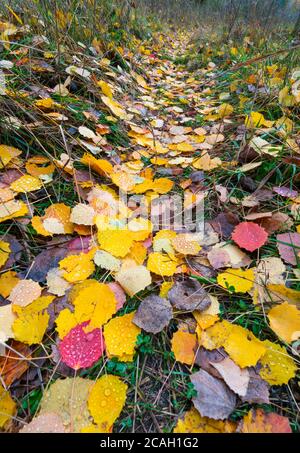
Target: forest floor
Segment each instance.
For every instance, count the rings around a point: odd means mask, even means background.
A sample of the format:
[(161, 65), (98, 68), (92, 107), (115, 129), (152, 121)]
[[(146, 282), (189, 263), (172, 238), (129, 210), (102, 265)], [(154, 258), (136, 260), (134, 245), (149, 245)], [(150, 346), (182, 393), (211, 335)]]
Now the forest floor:
[(152, 40), (140, 42), (135, 51), (119, 48), (109, 56), (102, 56), (95, 41), (92, 50), (80, 46), (57, 53), (39, 36), (28, 46), (26, 30), (15, 26), (13, 41), (2, 48), (0, 65), (7, 81), (1, 99), (0, 193), (1, 207), (0, 339), (2, 346), (0, 361), (0, 428), (12, 432), (191, 432), (297, 432), (299, 420), (297, 372), (300, 327), (299, 300), (300, 197), (298, 193), (300, 76), (293, 50), (262, 57), (248, 38), (239, 48), (211, 43), (197, 47), (191, 35), (182, 31), (156, 34)]

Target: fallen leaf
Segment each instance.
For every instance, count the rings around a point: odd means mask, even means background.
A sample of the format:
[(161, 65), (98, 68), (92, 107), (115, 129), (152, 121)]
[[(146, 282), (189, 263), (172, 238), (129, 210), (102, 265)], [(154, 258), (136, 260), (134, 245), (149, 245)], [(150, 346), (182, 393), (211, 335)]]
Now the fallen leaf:
[(131, 297), (138, 293), (150, 285), (152, 281), (150, 271), (144, 266), (135, 266), (128, 269), (122, 269), (116, 274), (115, 278), (116, 280), (130, 297)]
[(232, 234), (232, 238), (237, 245), (251, 252), (259, 248), (264, 245), (267, 241), (268, 235), (265, 230), (254, 222), (243, 222), (236, 226)]
[(252, 409), (248, 414), (244, 416), (243, 420), (239, 423), (237, 431), (243, 433), (291, 433), (292, 431), (287, 417), (284, 417), (275, 413), (267, 413), (262, 410), (264, 409)]
[(163, 330), (169, 323), (172, 318), (172, 309), (171, 305), (167, 300), (155, 295), (150, 295), (143, 300), (139, 306), (137, 310), (132, 322), (147, 332), (150, 332), (155, 334)]
[(116, 317), (108, 322), (104, 327), (104, 336), (106, 347), (106, 351), (109, 358), (116, 358), (120, 361), (129, 362), (133, 361), (137, 339), (137, 338), (141, 331), (133, 322), (135, 312), (130, 313), (122, 316)]
[(202, 417), (196, 409), (193, 406), (189, 411), (185, 413), (183, 418), (179, 418), (176, 426), (174, 429), (174, 433), (231, 433), (235, 431), (236, 427), (235, 423), (227, 420), (224, 421), (211, 419), (207, 417)]
[(58, 379), (44, 392), (40, 404), (40, 415), (51, 413), (58, 415), (62, 418), (63, 423), (66, 432), (80, 432), (82, 428), (83, 428), (90, 423), (90, 414), (87, 405), (87, 401), (90, 390), (95, 382), (85, 378), (75, 377), (74, 378)]
[(171, 342), (171, 349), (175, 356), (176, 361), (190, 365), (194, 363), (195, 354), (197, 345), (197, 339), (196, 335), (191, 333), (179, 330), (174, 333)]
[(287, 233), (278, 234), (276, 238), (277, 242), (277, 247), (280, 255), (283, 260), (289, 264), (296, 265), (299, 259), (300, 245), (300, 234), (298, 233), (289, 232)]
[(248, 386), (250, 379), (249, 373), (247, 369), (242, 369), (238, 366), (228, 357), (221, 361), (216, 363), (212, 363), (212, 366), (216, 368), (230, 389), (235, 393), (240, 396), (245, 396), (247, 392)]
[(63, 338), (59, 344), (59, 350), (61, 355), (62, 361), (75, 370), (82, 368), (89, 368), (102, 356), (105, 346), (101, 330), (98, 328), (88, 332), (84, 332), (84, 328), (89, 322), (85, 322), (78, 325), (71, 329), (67, 335)]
[(96, 424), (102, 425), (106, 425), (107, 427), (111, 427), (120, 414), (126, 401), (127, 386), (119, 377), (108, 374), (100, 377), (90, 390), (88, 400), (88, 408)]
[(0, 382), (0, 428), (4, 428), (6, 424), (8, 424), (12, 419), (12, 418), (15, 414), (17, 409), (17, 405), (11, 397), (9, 391), (5, 390)]
[(43, 413), (32, 419), (32, 421), (20, 429), (19, 433), (25, 434), (30, 433), (28, 434), (37, 433), (66, 433), (65, 428), (62, 419), (59, 414), (53, 413)]
[(188, 278), (182, 282), (176, 282), (173, 286), (168, 293), (168, 298), (173, 306), (181, 310), (190, 311), (196, 310), (201, 311), (206, 309), (210, 306), (211, 302), (209, 296), (201, 284), (195, 279)]
[(204, 370), (201, 370), (191, 375), (191, 381), (197, 393), (197, 394), (193, 399), (193, 403), (195, 407), (203, 417), (207, 417), (218, 420), (218, 419), (222, 420), (228, 418), (235, 408), (237, 401), (235, 394), (231, 391), (223, 381), (212, 376)]

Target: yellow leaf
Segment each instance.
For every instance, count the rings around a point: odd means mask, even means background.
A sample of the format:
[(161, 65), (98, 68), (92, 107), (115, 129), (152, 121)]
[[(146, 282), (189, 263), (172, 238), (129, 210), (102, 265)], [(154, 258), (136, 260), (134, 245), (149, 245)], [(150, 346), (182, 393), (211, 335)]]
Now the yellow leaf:
[(259, 359), (264, 355), (266, 348), (263, 343), (254, 336), (252, 332), (240, 326), (232, 324), (224, 320), (213, 325), (213, 326), (202, 332), (201, 337), (199, 341), (201, 345), (210, 350), (222, 347), (224, 348), (234, 362), (242, 368), (249, 366), (255, 366)]
[(116, 357), (119, 361), (128, 362), (134, 361), (133, 360), (137, 338), (141, 331), (142, 330), (132, 322), (135, 312), (134, 312), (118, 317), (116, 317), (108, 322), (104, 327), (104, 336), (107, 354), (109, 358)]
[(192, 234), (178, 234), (175, 238), (171, 239), (172, 244), (176, 251), (184, 255), (197, 255), (198, 253), (201, 249), (201, 247), (198, 242), (194, 239)]
[(16, 285), (19, 281), (19, 279), (15, 271), (8, 271), (0, 275), (0, 295), (5, 298), (7, 298), (10, 294), (12, 290)]
[(253, 286), (254, 282), (254, 270), (252, 269), (245, 270), (241, 269), (228, 269), (226, 272), (220, 273), (217, 277), (217, 281), (219, 285), (226, 289), (230, 291), (244, 293), (250, 291)]
[(12, 310), (12, 304), (9, 304), (4, 306), (0, 306), (0, 341), (4, 343), (5, 342), (9, 339), (14, 337), (14, 333), (12, 329), (12, 326), (16, 318), (16, 317)]
[(55, 102), (50, 98), (43, 98), (45, 99), (37, 100), (35, 103), (36, 106), (42, 109), (51, 109), (55, 106)]
[(217, 111), (219, 118), (224, 118), (230, 116), (233, 112), (234, 111), (233, 106), (227, 103), (223, 103), (218, 107)]
[(26, 204), (22, 201), (18, 200), (11, 200), (0, 204), (0, 223), (10, 219), (25, 216), (28, 212), (28, 208)]
[(236, 423), (226, 420), (224, 421), (211, 419), (207, 417), (202, 417), (196, 409), (193, 407), (189, 411), (185, 413), (183, 418), (179, 418), (176, 426), (174, 429), (174, 433), (233, 433), (236, 429)]
[(10, 146), (4, 145), (0, 145), (0, 169), (4, 168), (11, 160), (18, 156), (23, 152), (18, 149)]
[(128, 119), (128, 115), (127, 114), (120, 104), (117, 102), (104, 95), (101, 97), (102, 102), (108, 107), (114, 115), (123, 120)]
[(27, 314), (24, 311), (24, 315), (20, 313), (18, 317), (14, 322), (12, 327), (16, 341), (17, 340), (30, 345), (33, 344), (37, 344), (41, 343), (46, 330), (48, 326), (49, 318), (48, 313), (44, 312), (34, 312)]
[(259, 372), (260, 376), (265, 380), (271, 385), (280, 385), (287, 384), (290, 379), (294, 377), (298, 369), (292, 358), (290, 357), (285, 348), (277, 344), (273, 343), (266, 339), (263, 343), (266, 348), (265, 354), (261, 357), (260, 362), (262, 366)]
[(11, 251), (10, 244), (7, 242), (0, 240), (0, 267), (1, 267), (5, 264), (9, 257)]
[(101, 175), (108, 175), (112, 173), (113, 171), (113, 167), (110, 162), (104, 159), (98, 159), (91, 155), (87, 153), (86, 152), (80, 160), (80, 162), (89, 167), (97, 173)]
[(23, 175), (18, 179), (11, 184), (10, 187), (13, 190), (18, 193), (25, 193), (41, 189), (43, 185), (40, 179), (30, 175)]
[(167, 298), (168, 293), (171, 288), (173, 287), (174, 283), (173, 281), (166, 281), (161, 284), (159, 296), (162, 298)]
[(126, 396), (127, 386), (119, 377), (111, 375), (103, 375), (98, 380), (91, 388), (88, 399), (88, 408), (96, 424), (101, 425), (106, 425), (107, 427), (111, 427), (120, 414), (126, 401)]
[(33, 156), (33, 157), (27, 160), (25, 167), (27, 171), (31, 176), (38, 177), (46, 175), (50, 175), (54, 172), (55, 168), (54, 164), (47, 158), (43, 156)]
[(6, 424), (10, 421), (15, 414), (16, 412), (16, 404), (12, 398), (11, 399), (10, 393), (6, 390), (4, 388), (0, 382), (0, 428), (4, 428)]
[(155, 253), (150, 253), (148, 258), (147, 267), (150, 271), (158, 275), (163, 276), (172, 276), (176, 271), (177, 265), (177, 261), (174, 257), (170, 257), (169, 255), (157, 252), (153, 252)]
[(81, 253), (78, 255), (71, 255), (65, 258), (59, 262), (59, 267), (64, 270), (63, 277), (69, 282), (76, 282), (84, 280), (88, 278), (95, 270), (95, 266), (90, 253)]
[(78, 324), (87, 321), (91, 321), (85, 329), (86, 331), (90, 331), (103, 325), (116, 313), (117, 302), (114, 293), (108, 285), (97, 281), (93, 279), (90, 279), (75, 285), (71, 292), (69, 297), (75, 308), (74, 314)]
[(68, 334), (70, 330), (78, 324), (78, 322), (74, 314), (70, 310), (66, 308), (61, 311), (60, 312), (55, 321), (56, 325), (56, 330), (58, 333), (60, 339), (62, 339)]
[(111, 99), (113, 98), (113, 93), (109, 85), (104, 81), (97, 81), (97, 84), (101, 89), (104, 95)]
[(197, 311), (197, 310), (192, 313), (201, 329), (205, 330), (213, 325), (219, 320), (220, 306), (217, 298), (213, 296), (209, 295), (210, 301), (211, 299), (211, 304), (206, 310), (202, 311)]
[(272, 127), (274, 123), (273, 121), (269, 121), (264, 118), (263, 114), (253, 111), (246, 117), (245, 122), (246, 127), (252, 128), (255, 127), (260, 127), (264, 126), (268, 127)]
[(300, 312), (296, 306), (288, 304), (289, 303), (285, 302), (281, 304), (272, 308), (267, 315), (269, 320), (271, 329), (278, 335), (278, 337), (289, 343), (296, 340), (300, 337)]
[(113, 256), (123, 258), (129, 253), (130, 249), (133, 244), (134, 240), (134, 234), (126, 229), (113, 229), (109, 230), (102, 230), (98, 231), (98, 240), (100, 248), (112, 254)]

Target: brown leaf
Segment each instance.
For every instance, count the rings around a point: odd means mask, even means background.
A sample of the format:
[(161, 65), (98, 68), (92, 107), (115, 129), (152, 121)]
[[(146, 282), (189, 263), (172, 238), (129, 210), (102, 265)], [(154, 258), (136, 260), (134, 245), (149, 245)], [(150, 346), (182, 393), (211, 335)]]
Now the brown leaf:
[(147, 332), (156, 333), (160, 332), (163, 328), (167, 326), (172, 318), (172, 308), (168, 300), (167, 300), (155, 295), (150, 295), (143, 300), (140, 305), (133, 319), (133, 323), (135, 324)]
[[(31, 351), (29, 347), (21, 342), (13, 341), (10, 346), (13, 350), (6, 348), (5, 355), (0, 357), (0, 373), (1, 377), (8, 388), (13, 382), (21, 377), (29, 367), (29, 362), (25, 359), (30, 357)], [(25, 357), (23, 360), (21, 356)]]
[(222, 377), (221, 375), (213, 365), (216, 363), (222, 362), (227, 356), (227, 354), (221, 347), (220, 349), (208, 350), (202, 347), (199, 347), (196, 353), (195, 360), (195, 364), (199, 366), (210, 374), (216, 377), (221, 379)]
[(193, 404), (202, 416), (206, 416), (215, 419), (223, 419), (228, 418), (236, 406), (237, 400), (235, 395), (223, 381), (212, 376), (204, 370), (200, 370), (200, 371), (191, 375), (191, 380), (197, 392), (197, 396), (193, 398)]
[(233, 232), (234, 228), (239, 222), (238, 216), (231, 212), (225, 212), (217, 215), (215, 219), (210, 222), (210, 223), (216, 232), (219, 233), (222, 239), (227, 239), (231, 237), (231, 233)]
[(176, 282), (174, 286), (169, 290), (168, 294), (168, 298), (173, 306), (181, 310), (190, 311), (196, 310), (201, 311), (206, 309), (211, 305), (211, 301), (208, 295), (204, 289), (198, 281), (190, 278), (189, 278), (182, 282)]
[(250, 379), (249, 382), (246, 395), (241, 398), (243, 402), (253, 403), (258, 404), (270, 404), (269, 397), (269, 387), (268, 383), (261, 378), (257, 371), (254, 367), (250, 367), (249, 370)]
[(272, 216), (271, 218), (266, 218), (262, 219), (259, 223), (269, 234), (270, 235), (277, 231), (281, 231), (288, 230), (293, 226), (293, 222), (291, 218), (286, 214), (281, 212), (275, 212)]

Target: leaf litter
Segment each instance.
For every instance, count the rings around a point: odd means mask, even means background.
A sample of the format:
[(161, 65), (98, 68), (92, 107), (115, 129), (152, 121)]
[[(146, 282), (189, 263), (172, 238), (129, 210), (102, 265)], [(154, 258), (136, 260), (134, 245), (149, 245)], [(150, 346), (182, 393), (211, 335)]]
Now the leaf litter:
[[(281, 158), (282, 147), (292, 153), (282, 161), (288, 166), (298, 160), (299, 147), (293, 110), (300, 100), (293, 76), (286, 87), (276, 91), (276, 79), (285, 84), (286, 74), (276, 65), (267, 67), (265, 75), (273, 87), (281, 117), (272, 121), (265, 111), (249, 111), (250, 87), (257, 74), (248, 75), (250, 82), (238, 90), (236, 80), (231, 81), (230, 92), (221, 93), (210, 72), (221, 70), (212, 60), (226, 51), (207, 48), (202, 66), (192, 71), (174, 61), (182, 56), (190, 35), (186, 32), (170, 33), (157, 32), (157, 39), (146, 44), (136, 38), (136, 55), (126, 46), (113, 49), (127, 69), (115, 65), (115, 61), (104, 57), (95, 37), (90, 51), (99, 57), (99, 61), (89, 56), (64, 69), (65, 83), (51, 88), (47, 81), (56, 66), (46, 40), (40, 39), (45, 60), (30, 61), (22, 50), (11, 50), (7, 38), (7, 52), (12, 64), (31, 66), (37, 85), (21, 93), (31, 106), (39, 121), (23, 124), (14, 116), (15, 127), (34, 131), (41, 124), (52, 124), (53, 130), (63, 131), (64, 147), (58, 151), (42, 146), (37, 153), (22, 140), (0, 145), (0, 220), (3, 225), (0, 247), (0, 304), (1, 377), (0, 396), (0, 428), (7, 431), (34, 432), (112, 432), (124, 410), (128, 428), (135, 422), (128, 413), (134, 379), (127, 374), (145, 360), (158, 353), (150, 342), (162, 342), (170, 373), (170, 364), (191, 382), (193, 393), (180, 391), (185, 412), (177, 412), (176, 400), (170, 403), (175, 433), (206, 432), (291, 432), (290, 409), (270, 403), (270, 392), (289, 392), (281, 386), (294, 386), (300, 331), (299, 311), (300, 205), (296, 184), (279, 184), (268, 175), (263, 185), (258, 184), (264, 168)], [(144, 219), (140, 202), (163, 201), (163, 196), (178, 193), (184, 194), (183, 209), (194, 208), (203, 200), (209, 205), (210, 218), (206, 221), (203, 235), (163, 223), (166, 206), (156, 204), (156, 219)], [(36, 372), (30, 360), (46, 356), (49, 367), (58, 366), (53, 377), (42, 368), (48, 382), (32, 415), (27, 417), (22, 428), (16, 420), (23, 415), (16, 383)], [(16, 41), (27, 32), (19, 25), (12, 29), (8, 21), (0, 25)], [(230, 143), (239, 143), (241, 153), (231, 156), (223, 150)], [(79, 93), (79, 88), (96, 96), (92, 104)], [(125, 204), (120, 192), (134, 198), (132, 204)], [(267, 412), (250, 404), (268, 404)], [(15, 94), (8, 89), (5, 96), (13, 102)], [(201, 79), (206, 79), (209, 87), (198, 88)], [(166, 48), (175, 58), (164, 58)], [(167, 385), (176, 393), (173, 379)], [(175, 219), (175, 207), (170, 204), (171, 213)], [(249, 46), (244, 42), (237, 54)], [(83, 107), (76, 114), (75, 103)], [(238, 175), (235, 187), (230, 180)], [(144, 401), (143, 391), (136, 394)]]

